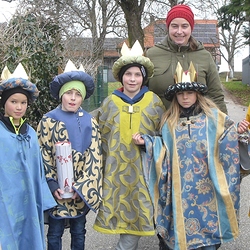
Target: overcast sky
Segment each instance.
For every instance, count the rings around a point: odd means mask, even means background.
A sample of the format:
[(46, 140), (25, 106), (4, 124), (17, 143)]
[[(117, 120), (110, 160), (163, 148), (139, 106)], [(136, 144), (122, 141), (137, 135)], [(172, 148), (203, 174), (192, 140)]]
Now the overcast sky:
[(16, 1), (9, 3), (5, 1), (0, 0), (0, 22), (3, 22), (9, 20), (11, 16), (15, 11), (16, 5), (17, 5), (17, 1)]

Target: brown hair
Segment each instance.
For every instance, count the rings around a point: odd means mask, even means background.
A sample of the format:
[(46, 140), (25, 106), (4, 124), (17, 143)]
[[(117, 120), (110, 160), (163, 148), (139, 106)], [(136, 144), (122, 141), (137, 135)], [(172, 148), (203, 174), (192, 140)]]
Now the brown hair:
[(192, 35), (191, 35), (189, 39), (189, 42), (191, 51), (196, 51), (198, 47), (197, 41), (196, 41)]

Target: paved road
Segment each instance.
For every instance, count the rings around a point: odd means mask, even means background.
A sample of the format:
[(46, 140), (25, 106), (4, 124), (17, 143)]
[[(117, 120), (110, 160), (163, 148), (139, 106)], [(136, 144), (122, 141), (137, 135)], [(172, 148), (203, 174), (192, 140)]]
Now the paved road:
[[(241, 197), (240, 220), (240, 234), (237, 240), (233, 242), (223, 244), (219, 250), (250, 250), (250, 219), (248, 216), (250, 192), (248, 191), (250, 188), (250, 175), (249, 177), (244, 178), (241, 184)], [(110, 249), (114, 250), (119, 237), (115, 235), (108, 235), (99, 233), (93, 230), (92, 227), (96, 215), (92, 212), (90, 212), (87, 217), (87, 231), (85, 249), (88, 250), (106, 250)], [(227, 106), (229, 115), (237, 122), (244, 118), (247, 110), (247, 108), (238, 104), (237, 101), (231, 98), (230, 95), (226, 94), (225, 99)], [(152, 237), (144, 237), (140, 239), (139, 246), (138, 250), (158, 250), (158, 240), (156, 236)], [(63, 250), (70, 250), (70, 237), (68, 229), (64, 232), (63, 243)]]

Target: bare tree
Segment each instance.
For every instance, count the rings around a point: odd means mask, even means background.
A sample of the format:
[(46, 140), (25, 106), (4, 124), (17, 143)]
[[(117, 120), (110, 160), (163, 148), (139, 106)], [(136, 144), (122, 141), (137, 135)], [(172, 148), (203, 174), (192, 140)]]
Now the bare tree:
[[(230, 72), (230, 78), (233, 78), (234, 74), (234, 57), (239, 51), (239, 50), (245, 46), (245, 40), (242, 35), (244, 22), (245, 21), (241, 20), (239, 22), (231, 23), (230, 22), (230, 27), (226, 28), (222, 28), (224, 27), (219, 28), (219, 38), (220, 44), (224, 49), (225, 47), (226, 52), (227, 53), (223, 52), (222, 48), (219, 48), (220, 55), (223, 57), (228, 64)], [(224, 15), (223, 14), (220, 10), (222, 7), (228, 5), (230, 2), (230, 0), (209, 0), (205, 1), (200, 1), (200, 5), (198, 2), (195, 6), (203, 13), (207, 13), (211, 16), (215, 16), (218, 20), (221, 20), (227, 22), (226, 18), (222, 16)]]
[(128, 39), (129, 47), (133, 47), (132, 46), (137, 39), (140, 43), (143, 48), (144, 46), (144, 35), (142, 26), (141, 22), (142, 20), (142, 16), (144, 9), (146, 1), (147, 0), (116, 0), (117, 5), (121, 7), (124, 13), (124, 14), (126, 20), (128, 35)]
[[(117, 0), (113, 1), (99, 0), (20, 0), (23, 4), (22, 11), (28, 8), (38, 14), (40, 13), (57, 21), (65, 38), (65, 42), (68, 49), (73, 40), (87, 35), (91, 38), (91, 42), (82, 47), (82, 51), (88, 51), (88, 60), (86, 64), (90, 66), (91, 62), (97, 64), (103, 63), (103, 50), (105, 38), (110, 35), (128, 37), (129, 47), (138, 39), (143, 47), (144, 41), (143, 25), (147, 25), (152, 17), (157, 18), (161, 18), (166, 16), (168, 10), (173, 6), (180, 3), (186, 3), (194, 8), (199, 9), (203, 17), (213, 15), (219, 18), (218, 11), (220, 7), (227, 4), (230, 0), (209, 0), (205, 2), (201, 0), (196, 2), (181, 0), (171, 0), (167, 1), (159, 0)], [(228, 63), (234, 69), (234, 56), (237, 52), (245, 44), (241, 38), (241, 32), (242, 22), (236, 25), (232, 26), (231, 30), (220, 29), (220, 42), (227, 52), (226, 54), (220, 51), (221, 55)]]
[[(61, 29), (61, 32), (64, 38), (65, 45), (69, 50), (74, 51), (79, 55), (79, 51), (85, 52), (84, 56), (86, 64), (84, 68), (92, 67), (92, 69), (96, 69), (97, 66), (103, 63), (103, 47), (105, 39), (109, 34), (124, 34), (124, 22), (120, 16), (122, 13), (119, 6), (117, 6), (115, 2), (102, 0), (52, 0), (21, 0), (23, 8), (35, 11), (35, 13), (50, 17), (57, 22)], [(77, 44), (73, 41), (87, 36), (92, 40), (80, 48), (70, 47), (72, 44)], [(66, 50), (65, 59), (71, 57)], [(77, 45), (83, 44), (81, 42)]]
[(91, 32), (91, 36), (92, 40), (91, 44), (92, 48), (90, 57), (95, 61), (99, 61), (102, 62), (103, 58), (103, 49), (104, 41), (106, 37), (109, 33), (113, 33), (119, 21), (117, 19), (118, 15), (120, 15), (119, 11), (119, 7), (115, 5), (111, 0), (110, 2), (103, 0), (98, 0), (100, 1), (94, 0), (75, 1), (66, 1), (67, 7), (68, 5), (69, 10), (73, 17), (72, 20), (77, 28), (82, 32), (88, 30)]
[[(144, 34), (142, 24), (143, 21), (150, 21), (154, 18), (159, 18), (159, 13), (166, 15), (166, 7), (171, 7), (179, 3), (185, 2), (185, 0), (181, 1), (175, 0), (164, 1), (160, 0), (115, 0), (118, 6), (120, 6), (124, 14), (127, 26), (128, 39), (129, 47), (133, 47), (132, 46), (137, 39), (144, 48)], [(161, 12), (164, 11), (165, 13)]]

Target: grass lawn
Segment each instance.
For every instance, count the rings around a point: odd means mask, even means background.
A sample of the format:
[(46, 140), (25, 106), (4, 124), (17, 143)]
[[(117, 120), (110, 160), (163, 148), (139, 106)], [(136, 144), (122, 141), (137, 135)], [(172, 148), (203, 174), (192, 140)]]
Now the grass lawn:
[(109, 82), (108, 85), (108, 95), (109, 95), (115, 90), (121, 87), (123, 85), (119, 82)]
[(248, 106), (250, 103), (250, 86), (246, 84), (244, 84), (240, 81), (234, 81), (228, 82), (222, 81), (223, 86), (234, 96), (235, 96), (241, 105)]

